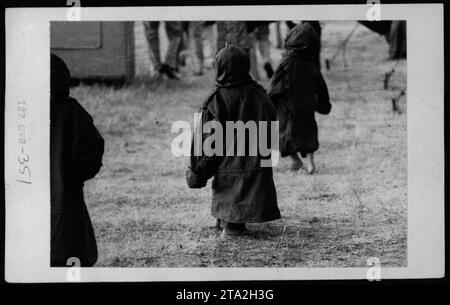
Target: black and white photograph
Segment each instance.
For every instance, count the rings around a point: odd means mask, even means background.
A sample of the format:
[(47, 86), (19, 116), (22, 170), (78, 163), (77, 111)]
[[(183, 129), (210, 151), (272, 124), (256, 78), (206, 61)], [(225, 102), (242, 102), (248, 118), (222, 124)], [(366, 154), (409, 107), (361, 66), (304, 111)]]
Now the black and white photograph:
[[(436, 268), (429, 272), (438, 275), (443, 263), (443, 223), (440, 172), (443, 142), (439, 136), (423, 139), (426, 128), (440, 128), (439, 107), (428, 107), (425, 101), (417, 102), (415, 91), (430, 97), (430, 104), (443, 106), (443, 91), (432, 95), (428, 88), (444, 88), (438, 74), (413, 74), (419, 64), (434, 70), (443, 55), (438, 52), (430, 64), (416, 61), (424, 32), (412, 34), (418, 21), (398, 8), (389, 6), (381, 18), (369, 19), (371, 6), (365, 4), (352, 15), (343, 13), (334, 19), (319, 5), (303, 10), (303, 6), (275, 7), (271, 16), (265, 7), (202, 8), (201, 12), (183, 16), (183, 9), (131, 8), (127, 14), (112, 10), (60, 8), (44, 22), (36, 18), (47, 38), (35, 51), (41, 76), (26, 75), (24, 67), (15, 75), (40, 81), (37, 94), (20, 91), (20, 78), (7, 94), (6, 123), (11, 112), (11, 138), (12, 164), (7, 167), (6, 243), (6, 259), (14, 260), (10, 235), (30, 214), (19, 219), (10, 217), (21, 212), (11, 205), (19, 197), (20, 186), (44, 195), (35, 197), (48, 226), (33, 243), (44, 241), (47, 251), (37, 265), (55, 272), (81, 266), (83, 280), (127, 280), (107, 272), (155, 270), (156, 279), (176, 278), (176, 272), (201, 280), (246, 278), (246, 269), (257, 272), (249, 277), (265, 279), (265, 272), (287, 270), (286, 278), (303, 278), (295, 270), (322, 270), (316, 278), (340, 278), (339, 272), (359, 270), (341, 277), (378, 280), (384, 276), (401, 277), (396, 271), (416, 267), (426, 249), (413, 240), (431, 232), (419, 229), (432, 221), (435, 248), (429, 247)], [(34, 42), (8, 43), (8, 22), (13, 25), (15, 16), (24, 18), (18, 8), (6, 21), (7, 54)], [(421, 177), (413, 166), (425, 167), (437, 175)], [(35, 183), (40, 170), (46, 171), (44, 188)], [(434, 194), (429, 207), (422, 201), (425, 190)], [(47, 109), (38, 111), (30, 105), (45, 95), (47, 99), (38, 102)], [(8, 271), (13, 279), (15, 262)], [(32, 112), (43, 119), (29, 119)], [(52, 280), (67, 281), (64, 275)], [(226, 269), (232, 273), (215, 276)], [(146, 280), (141, 274), (132, 280)], [(429, 12), (440, 12), (435, 6)]]
[[(51, 24), (51, 97), (52, 217), (52, 262), (65, 266), (69, 257), (80, 257), (82, 264), (110, 267), (301, 267), (344, 267), (365, 266), (369, 257), (377, 257), (387, 266), (406, 266), (407, 240), (406, 119), (407, 115), (406, 60), (406, 23), (402, 21), (364, 22), (352, 21), (220, 21), (216, 22), (162, 21), (134, 22), (55, 22)], [(211, 182), (200, 189), (190, 189), (186, 182), (186, 159), (172, 155), (171, 144), (177, 134), (170, 134), (172, 122), (181, 120), (192, 122), (195, 113), (200, 111), (206, 122), (224, 116), (223, 120), (261, 119), (253, 108), (266, 106), (256, 99), (271, 101), (270, 109), (280, 121), (280, 150), (282, 158), (266, 179), (255, 174), (260, 169), (244, 156), (203, 166), (204, 158), (190, 162), (191, 170)], [(102, 79), (110, 80), (123, 77), (128, 83), (119, 87), (101, 83)], [(70, 76), (79, 78), (79, 83), (69, 89)], [(84, 79), (96, 79), (100, 82), (84, 83)], [(252, 92), (261, 85), (261, 92)]]

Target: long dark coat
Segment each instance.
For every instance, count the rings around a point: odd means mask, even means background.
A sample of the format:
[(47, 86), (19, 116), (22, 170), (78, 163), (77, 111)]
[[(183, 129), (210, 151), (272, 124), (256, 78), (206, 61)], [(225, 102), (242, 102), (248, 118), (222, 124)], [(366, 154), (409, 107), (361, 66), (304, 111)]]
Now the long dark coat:
[[(208, 179), (214, 176), (212, 184), (213, 195), (212, 200), (212, 216), (230, 223), (250, 223), (271, 221), (281, 217), (277, 204), (276, 190), (274, 184), (272, 167), (261, 167), (261, 159), (270, 159), (270, 155), (263, 157), (258, 147), (256, 156), (250, 156), (247, 150), (245, 156), (226, 156), (226, 140), (225, 140), (223, 156), (192, 156), (187, 178), (189, 187), (197, 188), (205, 186)], [(241, 49), (234, 47), (228, 47), (221, 50), (216, 57), (216, 67), (217, 71), (216, 86), (206, 99), (201, 109), (203, 123), (215, 120), (223, 126), (224, 139), (227, 138), (226, 127), (226, 121), (234, 122), (239, 121), (245, 122), (254, 121), (258, 127), (260, 121), (272, 122), (276, 120), (276, 112), (264, 89), (249, 77), (250, 62), (248, 55)], [(249, 148), (249, 142), (256, 139), (246, 134), (245, 139), (246, 147)], [(211, 134), (203, 134), (199, 136), (205, 141)], [(238, 137), (234, 137), (234, 147), (236, 152)], [(270, 146), (270, 131), (267, 131), (267, 141)]]
[(51, 54), (51, 91), (50, 118), (51, 202), (51, 266), (66, 266), (67, 258), (74, 257), (79, 259), (82, 266), (93, 266), (97, 260), (97, 247), (94, 232), (84, 199), (83, 188), (84, 181), (94, 177), (102, 165), (102, 157), (104, 150), (104, 141), (94, 126), (92, 118), (75, 99), (69, 97), (69, 72), (64, 62), (58, 56)]
[(285, 41), (285, 50), (281, 61), (273, 77), (269, 94), (277, 110), (277, 116), (280, 123), (280, 152), (283, 157), (299, 152), (304, 156), (308, 153), (314, 153), (319, 147), (317, 124), (315, 118), (315, 113), (328, 114), (331, 109), (327, 86), (316, 63), (316, 55), (318, 51), (319, 44), (317, 36), (310, 24), (304, 23), (296, 25), (288, 34)]

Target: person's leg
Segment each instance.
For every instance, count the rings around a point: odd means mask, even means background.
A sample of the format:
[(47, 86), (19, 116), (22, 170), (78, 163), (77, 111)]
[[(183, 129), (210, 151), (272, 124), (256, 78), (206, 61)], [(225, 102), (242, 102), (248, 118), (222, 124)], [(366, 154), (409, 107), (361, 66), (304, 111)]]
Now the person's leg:
[(197, 75), (202, 75), (203, 73), (204, 56), (203, 49), (203, 39), (202, 35), (204, 26), (202, 22), (196, 21), (198, 22), (192, 22), (191, 27), (192, 25), (192, 34), (194, 42), (193, 47), (194, 47), (195, 59), (195, 69), (194, 74)]
[(155, 70), (155, 71), (159, 71), (161, 67), (160, 51), (159, 38), (158, 27), (159, 29), (159, 21), (144, 21), (143, 23), (146, 37), (148, 45), (149, 53), (150, 60)]
[(265, 24), (258, 26), (256, 30), (256, 36), (257, 42), (261, 56), (262, 61), (268, 78), (269, 79), (273, 76), (274, 72), (272, 66), (270, 55), (270, 49), (271, 45), (269, 39), (269, 26), (268, 24)]
[(222, 229), (221, 224), (222, 226), (221, 220), (220, 219), (216, 219), (215, 228), (218, 229)]
[(245, 223), (238, 223), (222, 222), (223, 224), (223, 229), (222, 234), (225, 236), (236, 236), (245, 233), (246, 229)]
[(256, 50), (257, 50), (257, 44), (255, 31), (252, 31), (254, 32), (248, 34), (250, 47), (249, 49), (250, 65), (250, 73), (252, 77), (256, 80), (259, 80), (258, 66)]
[(167, 52), (165, 58), (165, 64), (176, 71), (178, 67), (178, 57), (180, 49), (182, 36), (182, 26), (181, 22), (177, 21), (165, 21), (165, 27), (169, 43)]
[(299, 157), (297, 153), (292, 153), (294, 154), (291, 154), (292, 163), (291, 164), (291, 170), (296, 171), (302, 168), (303, 164), (302, 160)]
[(214, 24), (209, 24), (208, 26), (205, 22), (205, 25), (203, 29), (203, 33), (205, 37), (206, 44), (208, 52), (206, 55), (210, 57), (214, 57), (217, 52), (216, 50), (217, 44), (216, 46), (217, 34), (217, 26), (214, 22)]
[(308, 153), (306, 157), (308, 162), (307, 161), (306, 169), (309, 174), (313, 174), (315, 171), (314, 154), (315, 153)]
[(281, 32), (281, 21), (276, 21), (275, 24), (276, 44), (276, 48), (278, 49), (282, 49), (283, 47), (283, 40)]
[(190, 33), (190, 25), (189, 27), (190, 22), (186, 21), (182, 21), (184, 22), (181, 22), (181, 28), (182, 30), (181, 35), (181, 39), (179, 48), (178, 57), (177, 63), (181, 66), (185, 66), (186, 65), (186, 61), (189, 56), (190, 50), (191, 52), (190, 43), (191, 38)]

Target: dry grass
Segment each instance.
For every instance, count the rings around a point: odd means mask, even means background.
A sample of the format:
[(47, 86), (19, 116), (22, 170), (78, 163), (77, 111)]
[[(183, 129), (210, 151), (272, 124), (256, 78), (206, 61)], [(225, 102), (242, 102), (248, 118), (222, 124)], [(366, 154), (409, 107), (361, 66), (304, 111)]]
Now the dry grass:
[[(219, 239), (219, 233), (211, 228), (214, 222), (210, 214), (210, 182), (205, 190), (190, 190), (185, 184), (185, 159), (172, 157), (170, 143), (174, 136), (170, 132), (171, 123), (177, 120), (192, 120), (192, 113), (197, 110), (212, 84), (213, 73), (210, 69), (203, 77), (191, 77), (188, 71), (182, 71), (183, 80), (151, 82), (144, 75), (133, 85), (119, 89), (99, 85), (74, 87), (71, 94), (80, 101), (92, 115), (106, 142), (103, 168), (96, 178), (85, 184), (86, 201), (94, 224), (99, 248), (98, 266), (197, 267), (339, 267), (365, 266), (368, 258), (376, 255), (384, 266), (406, 266), (407, 209), (406, 102), (402, 100), (403, 115), (392, 114), (390, 100), (406, 83), (406, 62), (400, 62), (391, 81), (393, 90), (382, 90), (383, 74), (392, 68), (393, 62), (387, 60), (387, 44), (381, 37), (360, 26), (350, 41), (347, 50), (348, 67), (344, 67), (342, 58), (338, 57), (330, 72), (322, 71), (329, 86), (333, 107), (330, 116), (318, 116), (320, 148), (317, 154), (318, 174), (311, 176), (293, 174), (288, 170), (289, 160), (283, 159), (275, 170), (275, 180), (282, 219), (271, 223), (249, 225), (252, 235), (236, 239)], [(323, 30), (323, 58), (331, 57), (338, 43), (353, 27), (354, 22), (327, 22)], [(142, 38), (138, 35), (137, 54), (147, 54)], [(274, 59), (279, 58), (279, 51), (273, 50)]]

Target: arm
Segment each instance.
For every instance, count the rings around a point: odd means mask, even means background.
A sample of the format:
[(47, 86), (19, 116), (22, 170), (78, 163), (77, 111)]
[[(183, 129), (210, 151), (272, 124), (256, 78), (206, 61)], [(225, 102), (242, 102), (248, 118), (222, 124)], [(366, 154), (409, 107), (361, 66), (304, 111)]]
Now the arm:
[(82, 127), (77, 131), (74, 150), (74, 170), (77, 180), (83, 182), (94, 177), (99, 171), (102, 165), (102, 158), (104, 151), (104, 141), (100, 134), (92, 123), (90, 123)]
[[(205, 133), (201, 130), (195, 130), (192, 141), (191, 150), (190, 165), (186, 173), (187, 184), (191, 188), (200, 188), (206, 186), (207, 180), (211, 178), (215, 173), (217, 168), (220, 163), (221, 157), (215, 155), (207, 156), (203, 150), (203, 145), (207, 138), (211, 136), (211, 133)], [(202, 126), (211, 121), (219, 121), (217, 98), (212, 97), (213, 100), (206, 106), (202, 109)], [(197, 145), (201, 145), (201, 152), (199, 156), (194, 156), (194, 146), (197, 144), (196, 139), (202, 141)]]
[(275, 103), (275, 104), (280, 100), (285, 97), (288, 90), (288, 85), (286, 77), (287, 73), (286, 68), (287, 70), (287, 59), (282, 59), (274, 74), (272, 78), (270, 89), (268, 93), (269, 96), (273, 103)]

